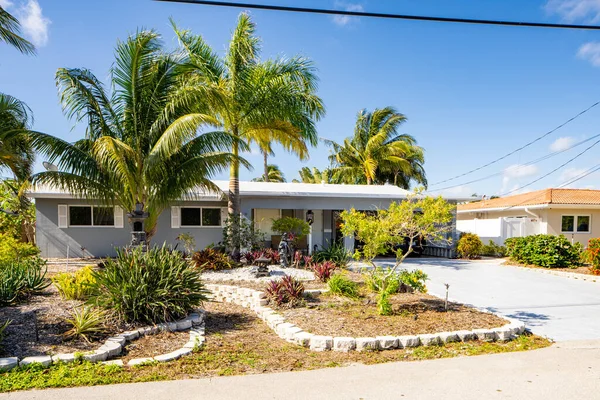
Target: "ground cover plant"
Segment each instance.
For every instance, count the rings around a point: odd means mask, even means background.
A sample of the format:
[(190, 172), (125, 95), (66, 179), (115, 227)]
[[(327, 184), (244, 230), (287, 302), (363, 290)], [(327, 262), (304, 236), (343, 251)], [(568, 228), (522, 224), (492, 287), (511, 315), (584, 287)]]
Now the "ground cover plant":
[(476, 259), (480, 258), (483, 252), (483, 244), (481, 240), (478, 235), (471, 233), (463, 233), (460, 238), (457, 245), (457, 252), (461, 258), (472, 259)]
[(528, 265), (533, 265), (548, 268), (556, 268), (577, 267), (580, 263), (583, 250), (582, 245), (576, 242), (572, 243), (563, 235), (558, 236), (541, 234), (524, 237), (509, 238), (505, 242), (507, 253), (511, 261)]
[(198, 307), (207, 299), (207, 292), (195, 267), (182, 258), (181, 253), (172, 251), (165, 246), (149, 249), (146, 253), (139, 249), (118, 250), (116, 259), (107, 259), (104, 270), (95, 272), (94, 294), (90, 299), (90, 303), (111, 311), (125, 321), (145, 323), (153, 323), (171, 321), (185, 316), (189, 312)]

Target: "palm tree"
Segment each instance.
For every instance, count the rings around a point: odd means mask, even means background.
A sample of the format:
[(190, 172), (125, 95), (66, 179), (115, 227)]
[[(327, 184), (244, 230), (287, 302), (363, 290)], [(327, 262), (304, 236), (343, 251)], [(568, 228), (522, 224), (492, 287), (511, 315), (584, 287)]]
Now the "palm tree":
[(333, 150), (330, 160), (334, 166), (334, 179), (344, 183), (353, 184), (375, 184), (392, 183), (407, 189), (412, 181), (425, 185), (427, 183), (423, 167), (424, 157), (422, 148), (416, 145), (416, 141), (412, 136), (405, 134), (398, 134), (399, 126), (407, 120), (404, 116), (391, 107), (376, 109), (372, 113), (365, 110), (359, 111), (355, 128), (354, 136), (345, 139), (343, 145), (330, 140), (326, 140)]
[(270, 164), (267, 168), (267, 177), (265, 180), (265, 175), (261, 175), (261, 176), (252, 180), (254, 182), (277, 182), (281, 183), (286, 182), (285, 176), (278, 166)]
[[(321, 184), (319, 183), (333, 184), (338, 183), (333, 180), (333, 175), (332, 170), (328, 168), (322, 171), (316, 168), (303, 167), (299, 172), (300, 177), (302, 183)], [(295, 180), (293, 182), (299, 182), (301, 181)]]
[(273, 142), (276, 140), (287, 151), (296, 155), (301, 160), (307, 160), (309, 156), (306, 142), (299, 132), (290, 131), (287, 135), (281, 135), (277, 136), (273, 135), (269, 135), (258, 138), (252, 138), (251, 140), (257, 143), (263, 156), (263, 181), (269, 181), (269, 170), (268, 157), (275, 155), (273, 148)]
[(21, 239), (25, 242), (35, 243), (34, 228), (34, 217), (31, 212), (31, 201), (26, 195), (34, 161), (34, 153), (28, 136), (33, 122), (32, 112), (25, 103), (9, 95), (0, 93), (0, 169), (8, 168), (12, 173), (15, 180), (7, 180), (3, 182), (5, 188), (14, 196), (15, 202), (9, 211), (0, 208), (0, 212), (17, 213), (21, 226)]
[(0, 41), (3, 41), (14, 47), (22, 53), (27, 54), (35, 54), (35, 48), (33, 44), (21, 36), (21, 29), (20, 22), (13, 16), (0, 6)]
[[(234, 137), (231, 152), (237, 157), (240, 153), (242, 144), (256, 143), (268, 154), (271, 143), (276, 142), (303, 158), (308, 156), (306, 150), (291, 144), (299, 141), (314, 146), (319, 142), (314, 122), (324, 114), (324, 107), (320, 98), (316, 95), (317, 79), (313, 63), (306, 58), (298, 56), (288, 59), (282, 58), (260, 61), (260, 40), (255, 34), (255, 26), (247, 13), (241, 13), (225, 55), (222, 59), (201, 37), (179, 29), (173, 24), (183, 50), (188, 56), (183, 68), (187, 73), (186, 84), (181, 93), (196, 93), (194, 104), (217, 118), (226, 131)], [(239, 194), (239, 181), (240, 163), (235, 159), (230, 166), (230, 180), (228, 198), (229, 214), (238, 215), (240, 211)], [(237, 225), (231, 227), (233, 236), (238, 235)]]
[(116, 204), (129, 211), (140, 205), (149, 215), (144, 228), (149, 238), (154, 234), (157, 220), (162, 211), (174, 200), (189, 196), (193, 189), (218, 190), (209, 178), (233, 162), (248, 165), (246, 161), (223, 150), (232, 147), (234, 138), (223, 132), (198, 133), (198, 127), (205, 125), (219, 125), (213, 117), (200, 113), (193, 113), (186, 107), (178, 89), (181, 84), (178, 56), (163, 53), (159, 35), (152, 31), (141, 31), (116, 46), (116, 60), (110, 74), (111, 86), (115, 88), (110, 96), (102, 84), (88, 69), (59, 69), (55, 77), (66, 116), (86, 124), (86, 137), (72, 144), (58, 138), (40, 133), (33, 133), (33, 144), (41, 152), (49, 156), (51, 162), (57, 161), (58, 171), (47, 171), (34, 176), (34, 182), (52, 184), (80, 196), (110, 204)]

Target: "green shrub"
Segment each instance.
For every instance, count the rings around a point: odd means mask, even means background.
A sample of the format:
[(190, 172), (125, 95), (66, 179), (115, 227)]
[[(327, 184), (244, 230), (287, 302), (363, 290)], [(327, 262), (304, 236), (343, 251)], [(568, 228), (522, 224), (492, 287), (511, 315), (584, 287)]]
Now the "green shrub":
[(117, 258), (107, 260), (104, 270), (94, 272), (94, 292), (89, 302), (107, 310), (113, 310), (122, 320), (134, 322), (153, 323), (169, 321), (184, 317), (188, 312), (200, 306), (206, 299), (207, 292), (196, 269), (189, 263), (181, 257), (181, 253), (170, 251), (167, 246), (150, 249), (145, 253), (140, 249), (117, 250)]
[(491, 257), (505, 257), (507, 252), (506, 247), (498, 245), (494, 242), (490, 240), (488, 245), (483, 245), (481, 253), (481, 255)]
[(233, 264), (230, 259), (228, 255), (210, 247), (203, 250), (197, 252), (192, 256), (192, 260), (197, 268), (203, 270), (211, 270), (216, 271), (233, 268)]
[(73, 273), (61, 273), (52, 277), (52, 281), (58, 290), (63, 299), (72, 300), (85, 300), (93, 293), (95, 279), (94, 278), (92, 266), (87, 266)]
[(277, 219), (273, 220), (272, 226), (272, 230), (280, 234), (289, 233), (293, 234), (299, 238), (307, 235), (310, 231), (310, 225), (305, 221), (301, 219), (292, 217), (284, 217)]
[(313, 262), (321, 262), (330, 261), (335, 263), (338, 267), (343, 268), (347, 266), (348, 261), (350, 258), (350, 254), (347, 250), (343, 244), (334, 242), (327, 247), (323, 249), (317, 251), (313, 254), (312, 258)]
[(505, 241), (507, 253), (511, 260), (518, 263), (533, 265), (549, 268), (554, 268), (575, 267), (579, 265), (583, 249), (580, 243), (570, 243), (566, 237), (562, 235), (558, 236), (541, 234), (524, 237), (510, 238)]
[(350, 298), (355, 298), (359, 297), (358, 287), (357, 283), (352, 281), (342, 274), (336, 274), (331, 277), (327, 283), (330, 293)]
[(600, 238), (593, 238), (588, 241), (588, 245), (586, 250), (583, 254), (583, 260), (590, 264), (590, 271), (595, 275), (600, 275)]
[(394, 274), (388, 275), (388, 271), (380, 267), (364, 275), (365, 284), (370, 291), (377, 293), (381, 293), (385, 287), (385, 293), (390, 294), (401, 292), (415, 291), (419, 292), (426, 293), (427, 289), (425, 283), (428, 277), (422, 270), (413, 270), (415, 271), (402, 270)]
[(303, 283), (290, 276), (285, 275), (281, 280), (273, 280), (267, 283), (265, 290), (266, 295), (269, 302), (270, 303), (280, 307), (283, 306), (293, 307), (301, 303), (302, 301), (305, 288)]
[(476, 234), (468, 233), (463, 233), (458, 241), (457, 250), (458, 253), (461, 258), (472, 259), (476, 259), (480, 257), (482, 253), (483, 249), (483, 244), (480, 238)]
[(3, 264), (15, 262), (38, 255), (40, 250), (35, 246), (31, 244), (21, 242), (13, 237), (5, 234), (0, 234), (0, 264)]
[(2, 264), (0, 266), (0, 306), (12, 305), (23, 299), (35, 294), (39, 293), (50, 285), (46, 278), (46, 271), (45, 262), (38, 257)]
[(65, 320), (73, 327), (65, 333), (65, 338), (82, 338), (88, 342), (90, 342), (92, 337), (105, 331), (106, 312), (91, 306), (83, 306), (72, 309), (71, 317)]
[(377, 305), (379, 314), (385, 316), (392, 315), (393, 313), (393, 309), (391, 303), (389, 299), (390, 294), (386, 292), (381, 292), (378, 296)]

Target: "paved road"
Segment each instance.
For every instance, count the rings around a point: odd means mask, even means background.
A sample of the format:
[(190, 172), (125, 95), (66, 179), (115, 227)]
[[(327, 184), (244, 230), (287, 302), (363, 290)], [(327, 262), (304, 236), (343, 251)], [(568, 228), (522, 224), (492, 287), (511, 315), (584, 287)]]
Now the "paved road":
[(250, 399), (320, 400), (355, 399), (473, 400), (491, 399), (546, 400), (575, 400), (600, 398), (600, 340), (592, 343), (561, 343), (552, 347), (536, 351), (416, 362), (393, 363), (367, 366), (359, 365), (351, 367), (288, 373), (163, 382), (24, 392), (9, 394), (0, 394), (0, 400), (46, 400), (161, 399), (195, 400)]
[[(472, 305), (524, 321), (534, 333), (551, 338), (557, 341), (591, 339), (600, 339), (600, 283), (575, 280), (563, 277), (544, 274), (537, 271), (500, 265), (497, 260), (470, 261), (424, 258), (407, 260), (407, 269), (420, 268), (429, 275), (428, 288), (431, 294), (442, 297), (445, 293), (444, 283), (450, 284), (449, 296), (453, 300)], [(387, 265), (391, 262), (381, 261), (380, 265)]]

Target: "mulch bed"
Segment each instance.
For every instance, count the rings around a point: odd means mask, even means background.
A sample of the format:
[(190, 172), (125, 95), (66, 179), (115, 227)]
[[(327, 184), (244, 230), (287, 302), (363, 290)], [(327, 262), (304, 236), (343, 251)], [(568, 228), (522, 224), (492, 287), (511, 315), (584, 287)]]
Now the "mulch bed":
[(124, 355), (120, 358), (125, 362), (135, 358), (153, 357), (169, 353), (183, 347), (189, 340), (190, 335), (188, 331), (176, 332), (168, 332), (164, 331), (154, 335), (144, 336), (126, 345)]
[(534, 269), (537, 269), (550, 271), (565, 272), (580, 274), (587, 275), (594, 275), (590, 270), (589, 266), (581, 266), (573, 268), (547, 268), (534, 265), (527, 265), (514, 262), (507, 259), (504, 264), (510, 266), (516, 266)]
[(431, 333), (450, 331), (501, 327), (509, 322), (492, 314), (481, 312), (461, 304), (449, 303), (448, 311), (444, 311), (444, 300), (425, 294), (417, 293), (401, 293), (390, 297), (394, 314), (389, 316), (378, 315), (376, 295), (370, 292), (360, 299), (356, 300), (325, 294), (309, 298), (305, 307), (280, 310), (287, 321), (295, 324), (304, 330), (318, 335), (335, 336), (368, 337), (391, 335), (396, 336)]
[(41, 295), (33, 296), (25, 302), (15, 306), (0, 308), (0, 321), (11, 320), (12, 322), (5, 331), (5, 337), (0, 347), (0, 356), (8, 356), (21, 358), (31, 356), (79, 352), (94, 350), (100, 346), (102, 341), (111, 335), (131, 328), (131, 326), (109, 323), (105, 333), (93, 338), (92, 344), (82, 339), (66, 340), (63, 335), (72, 327), (64, 320), (71, 317), (70, 311), (81, 303), (77, 301), (63, 300), (54, 286), (50, 285)]

